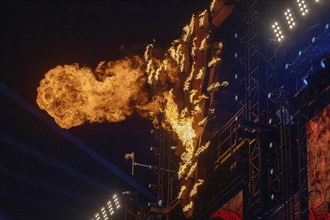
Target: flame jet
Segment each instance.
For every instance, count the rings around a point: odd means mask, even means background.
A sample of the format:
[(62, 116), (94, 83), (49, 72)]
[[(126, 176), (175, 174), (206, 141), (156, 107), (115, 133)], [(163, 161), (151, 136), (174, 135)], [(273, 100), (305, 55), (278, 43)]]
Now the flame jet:
[(119, 122), (136, 113), (144, 117), (153, 118), (159, 110), (157, 103), (157, 97), (150, 96), (146, 89), (147, 78), (145, 74), (146, 64), (140, 57), (136, 56), (129, 58), (127, 57), (121, 60), (106, 62), (100, 62), (94, 72), (91, 68), (85, 67), (81, 67), (77, 64), (58, 66), (48, 71), (45, 76), (41, 81), (38, 89), (37, 102), (40, 108), (46, 110), (49, 115), (52, 116), (58, 125), (63, 128), (69, 128), (80, 125), (86, 122)]
[[(210, 140), (205, 140), (203, 133), (207, 122), (214, 114), (215, 103), (213, 98), (214, 92), (218, 90), (220, 86), (227, 86), (227, 82), (218, 82), (220, 72), (221, 58), (223, 46), (221, 42), (214, 42), (213, 38), (215, 27), (218, 27), (233, 10), (233, 6), (226, 6), (223, 0), (213, 0), (209, 9), (192, 16), (189, 24), (184, 27), (181, 38), (174, 41), (162, 59), (158, 59), (153, 56), (153, 45), (148, 45), (144, 54), (143, 59), (137, 56), (116, 61), (101, 62), (94, 71), (90, 68), (80, 68), (78, 64), (58, 66), (47, 72), (38, 89), (37, 102), (40, 108), (47, 111), (61, 127), (68, 128), (88, 122), (116, 122), (124, 120), (131, 115), (136, 114), (152, 120), (155, 127), (161, 126), (171, 132), (179, 142), (175, 154), (181, 158), (177, 175), (181, 186), (180, 191), (177, 198), (180, 200), (184, 214), (188, 217), (193, 216), (195, 199), (198, 194), (198, 188), (204, 183), (205, 173), (198, 171), (204, 164), (197, 158), (210, 146)], [(161, 122), (157, 120), (163, 118)]]

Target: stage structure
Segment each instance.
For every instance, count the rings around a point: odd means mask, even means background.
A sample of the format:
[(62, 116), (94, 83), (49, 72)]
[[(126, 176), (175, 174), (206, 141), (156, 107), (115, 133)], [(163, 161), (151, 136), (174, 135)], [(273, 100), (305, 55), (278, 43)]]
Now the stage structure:
[[(308, 219), (309, 214), (308, 207), (306, 128), (307, 122), (330, 103), (329, 80), (329, 67), (325, 70), (317, 71), (311, 67), (312, 59), (309, 54), (319, 51), (319, 57), (326, 59), (329, 55), (329, 51), (320, 50), (321, 45), (330, 44), (329, 31), (329, 23), (324, 29), (304, 50), (305, 57), (300, 51), (298, 56), (290, 66), (289, 74), (285, 77), (278, 75), (284, 72), (279, 66), (284, 64), (279, 62), (286, 48), (279, 43), (284, 37), (279, 40), (273, 36), (271, 23), (266, 18), (278, 4), (273, 2), (260, 0), (239, 2), (232, 2), (231, 7), (242, 7), (246, 12), (246, 31), (241, 45), (244, 52), (243, 63), (243, 70), (235, 76), (243, 87), (237, 95), (239, 109), (225, 125), (204, 127), (203, 133), (210, 141), (210, 146), (198, 160), (198, 178), (203, 177), (204, 182), (194, 199), (194, 209), (188, 214), (184, 208), (187, 204), (183, 199), (177, 200), (180, 185), (174, 173), (169, 182), (159, 182), (167, 193), (165, 197), (159, 196), (166, 201), (163, 207), (151, 208), (150, 215), (158, 213), (174, 218), (180, 217), (180, 205), (186, 217), (194, 219), (205, 219), (216, 216), (220, 217), (227, 216), (240, 219)], [(243, 200), (236, 202), (234, 210), (228, 211), (228, 203), (234, 198)], [(214, 20), (214, 11), (209, 19)], [(239, 192), (244, 196), (239, 198)], [(216, 71), (222, 72), (218, 67)], [(239, 214), (241, 207), (243, 211)]]

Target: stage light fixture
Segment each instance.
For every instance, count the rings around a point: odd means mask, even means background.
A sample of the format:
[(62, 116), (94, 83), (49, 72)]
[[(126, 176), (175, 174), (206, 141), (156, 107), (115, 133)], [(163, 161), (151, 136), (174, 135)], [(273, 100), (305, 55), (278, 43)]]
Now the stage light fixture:
[(289, 67), (293, 64), (286, 63), (288, 64), (285, 64), (285, 68), (286, 70), (290, 68)]
[(106, 211), (104, 207), (102, 207), (101, 210), (103, 217), (104, 220), (107, 220), (108, 218)]
[(155, 184), (151, 184), (151, 183), (147, 186), (150, 188), (156, 188), (159, 187)]
[(329, 27), (329, 24), (326, 24), (325, 27), (326, 31)]
[(284, 39), (284, 34), (283, 36), (282, 31), (278, 23), (279, 22), (275, 22), (272, 26), (273, 30), (277, 40), (278, 41), (280, 42), (281, 41)]
[(290, 29), (294, 29), (293, 28), (295, 25), (294, 19), (292, 14), (291, 9), (287, 9), (284, 14), (285, 14), (288, 25)]
[(297, 0), (298, 6), (302, 16), (305, 16), (309, 11), (306, 4), (304, 0)]
[(159, 200), (157, 204), (158, 204), (159, 207), (162, 207), (164, 205), (164, 201), (163, 200)]
[(330, 66), (330, 57), (328, 57), (323, 59), (322, 59), (320, 63), (320, 66), (324, 69)]
[(315, 43), (315, 42), (318, 38), (317, 37), (313, 37), (311, 41), (313, 42), (311, 43)]
[(308, 85), (308, 81), (305, 79), (303, 79), (303, 82), (306, 87)]
[(273, 147), (273, 143), (271, 142), (270, 141), (269, 148), (271, 149)]
[(272, 167), (269, 172), (271, 175), (272, 175), (274, 171)]
[(270, 198), (272, 199), (270, 200), (274, 200), (275, 196), (274, 194), (271, 194)]
[(111, 215), (115, 214), (114, 213), (111, 201), (108, 201), (107, 206), (108, 206), (108, 210), (110, 214)]

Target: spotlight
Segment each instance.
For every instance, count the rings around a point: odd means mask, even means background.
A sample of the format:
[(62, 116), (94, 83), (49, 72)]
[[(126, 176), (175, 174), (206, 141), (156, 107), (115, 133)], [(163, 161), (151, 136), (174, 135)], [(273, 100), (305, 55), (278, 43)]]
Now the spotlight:
[(155, 155), (159, 155), (160, 153), (160, 149), (157, 147), (152, 147), (154, 146), (150, 147), (150, 151), (152, 151)]
[(308, 81), (305, 79), (303, 79), (303, 83), (306, 87), (308, 85)]
[(317, 38), (315, 37), (312, 38), (312, 43), (316, 43), (315, 42)]
[(326, 24), (325, 27), (326, 31), (329, 27), (329, 24)]
[(285, 69), (287, 70), (292, 64), (287, 63), (286, 65), (285, 63)]
[(271, 176), (272, 175), (274, 170), (271, 168), (270, 171)]
[(301, 50), (298, 52), (298, 56), (301, 56), (302, 55), (302, 51)]
[(278, 41), (280, 42), (283, 38), (284, 40), (284, 35), (283, 35), (280, 27), (276, 21), (272, 26), (274, 32), (277, 39), (277, 41)]
[(164, 205), (164, 201), (163, 200), (159, 200), (157, 204), (158, 204), (159, 207), (162, 207)]
[(151, 183), (147, 186), (150, 188), (156, 188), (159, 187), (155, 184), (151, 184)]
[(290, 29), (294, 29), (293, 28), (295, 25), (294, 19), (292, 13), (291, 14), (291, 9), (288, 9), (285, 11), (286, 19)]
[(270, 200), (274, 200), (275, 197), (274, 194), (271, 194), (270, 198), (272, 199)]
[(234, 35), (234, 38), (237, 38), (238, 36), (238, 34), (236, 32)]
[(306, 4), (304, 0), (297, 0), (298, 6), (303, 17), (304, 16), (309, 12), (309, 11)]
[(330, 61), (330, 57), (328, 57), (323, 59), (322, 59), (320, 63), (320, 66), (324, 69), (327, 67), (329, 67)]
[(269, 144), (269, 148), (271, 149), (273, 147), (273, 143), (271, 141)]

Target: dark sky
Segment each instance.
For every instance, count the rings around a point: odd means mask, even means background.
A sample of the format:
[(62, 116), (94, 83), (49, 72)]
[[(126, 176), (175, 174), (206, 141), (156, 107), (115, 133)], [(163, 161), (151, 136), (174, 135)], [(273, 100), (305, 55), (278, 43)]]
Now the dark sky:
[[(1, 123), (0, 137), (1, 141), (0, 168), (0, 219), (89, 219), (114, 193), (132, 189), (132, 187), (95, 159), (85, 153), (77, 146), (60, 135), (62, 130), (66, 134), (72, 134), (128, 176), (130, 175), (130, 163), (123, 159), (124, 154), (135, 151), (137, 161), (143, 163), (156, 163), (155, 158), (148, 148), (158, 143), (150, 133), (152, 127), (150, 122), (136, 118), (120, 123), (89, 124), (68, 130), (59, 129), (44, 111), (39, 110), (35, 102), (37, 86), (46, 72), (57, 65), (77, 63), (94, 69), (99, 61), (117, 59), (127, 55), (137, 53), (142, 54), (145, 46), (154, 39), (159, 46), (166, 48), (172, 41), (180, 36), (183, 25), (189, 22), (192, 13), (208, 7), (209, 1), (192, 1), (188, 6), (180, 1), (36, 1), (17, 1), (1, 1), (0, 5), (1, 97)], [(137, 168), (134, 178), (141, 186), (148, 188), (148, 183), (155, 180), (155, 175), (148, 170)], [(141, 195), (141, 200), (145, 202), (149, 200)]]

